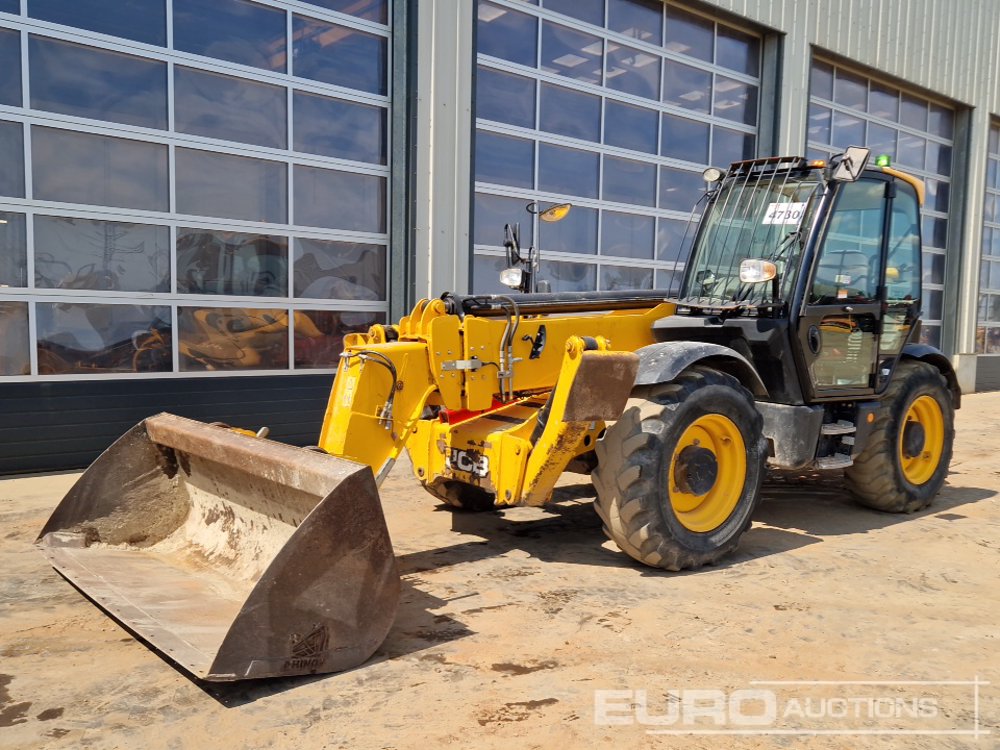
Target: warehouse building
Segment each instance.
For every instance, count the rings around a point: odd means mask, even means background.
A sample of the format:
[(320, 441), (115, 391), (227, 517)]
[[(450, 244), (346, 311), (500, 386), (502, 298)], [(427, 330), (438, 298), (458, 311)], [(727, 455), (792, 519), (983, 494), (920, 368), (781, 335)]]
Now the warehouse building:
[[(314, 441), (344, 334), (403, 314), (416, 299), (445, 291), (495, 291), (503, 265), (503, 225), (520, 221), (523, 242), (543, 248), (542, 276), (557, 290), (666, 288), (677, 265), (679, 246), (706, 166), (777, 153), (822, 158), (861, 143), (924, 180), (924, 338), (953, 357), (965, 390), (1000, 388), (1000, 84), (992, 72), (1000, 68), (1000, 8), (988, 0), (837, 1), (723, 0), (707, 3), (613, 0), (0, 0), (0, 473), (83, 466), (130, 425), (159, 410), (250, 426), (268, 424), (277, 438), (303, 444)], [(527, 202), (575, 204), (565, 222), (540, 225), (524, 210)]]

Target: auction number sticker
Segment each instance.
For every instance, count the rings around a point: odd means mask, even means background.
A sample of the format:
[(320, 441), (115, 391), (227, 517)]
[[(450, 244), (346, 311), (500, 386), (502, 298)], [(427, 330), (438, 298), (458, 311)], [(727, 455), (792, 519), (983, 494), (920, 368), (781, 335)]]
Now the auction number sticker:
[(763, 224), (768, 225), (799, 224), (805, 211), (807, 204), (806, 202), (796, 202), (794, 203), (770, 203), (764, 216)]

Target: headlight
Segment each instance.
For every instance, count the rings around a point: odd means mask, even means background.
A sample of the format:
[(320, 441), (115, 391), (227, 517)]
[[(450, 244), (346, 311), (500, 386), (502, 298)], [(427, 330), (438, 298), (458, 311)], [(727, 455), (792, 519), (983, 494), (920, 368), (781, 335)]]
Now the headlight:
[(513, 288), (517, 288), (522, 284), (523, 270), (520, 268), (507, 268), (500, 272), (500, 282), (506, 286)]
[(741, 283), (756, 283), (768, 281), (774, 279), (777, 274), (777, 267), (773, 262), (757, 259), (745, 259), (741, 262), (739, 274)]

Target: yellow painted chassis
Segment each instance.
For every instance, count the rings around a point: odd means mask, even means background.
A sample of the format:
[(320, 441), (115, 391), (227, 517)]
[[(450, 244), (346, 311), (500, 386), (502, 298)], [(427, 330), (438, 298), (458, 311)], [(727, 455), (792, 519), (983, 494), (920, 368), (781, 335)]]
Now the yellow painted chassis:
[(326, 412), (318, 446), (333, 455), (368, 464), (380, 481), (404, 448), (408, 448), (416, 476), (424, 486), (456, 481), (494, 494), (497, 505), (543, 505), (570, 461), (592, 450), (607, 421), (619, 418), (635, 380), (638, 358), (634, 351), (653, 342), (653, 321), (674, 313), (674, 306), (664, 302), (644, 308), (582, 314), (517, 316), (515, 336), (511, 336), (511, 322), (502, 318), (450, 314), (443, 300), (421, 300), (397, 326), (375, 326), (366, 333), (345, 336), (345, 346)]

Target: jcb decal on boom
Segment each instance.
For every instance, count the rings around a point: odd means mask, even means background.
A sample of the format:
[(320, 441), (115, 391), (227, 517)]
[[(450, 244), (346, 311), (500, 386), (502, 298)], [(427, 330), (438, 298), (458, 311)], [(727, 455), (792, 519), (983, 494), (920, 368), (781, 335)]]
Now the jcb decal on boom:
[(452, 448), (447, 459), (447, 469), (467, 473), (477, 477), (484, 478), (489, 475), (489, 458), (476, 451), (469, 451)]

